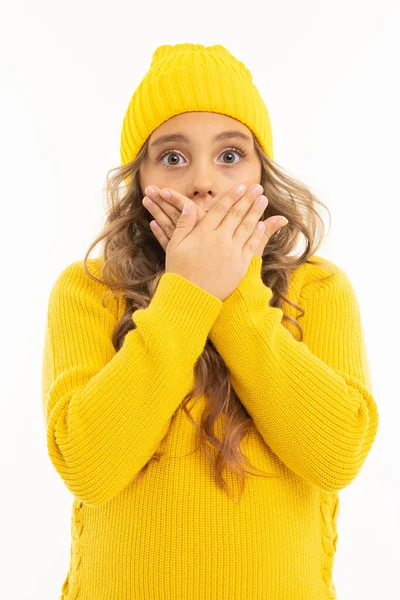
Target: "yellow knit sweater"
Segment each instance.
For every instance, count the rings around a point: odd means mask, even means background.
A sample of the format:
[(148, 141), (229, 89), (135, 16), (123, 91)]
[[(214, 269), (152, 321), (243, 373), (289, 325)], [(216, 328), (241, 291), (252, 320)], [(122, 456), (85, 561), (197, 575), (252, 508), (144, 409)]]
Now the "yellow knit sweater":
[[(64, 600), (322, 600), (337, 598), (332, 573), (337, 541), (338, 492), (356, 479), (378, 432), (378, 411), (373, 395), (359, 307), (353, 287), (343, 270), (323, 257), (314, 255), (334, 266), (335, 277), (303, 287), (308, 282), (328, 273), (319, 266), (304, 264), (293, 273), (287, 296), (306, 310), (300, 321), (304, 331), (303, 342), (298, 341), (298, 329), (282, 318), (283, 310), (269, 305), (273, 291), (261, 281), (261, 258), (253, 257), (247, 273), (234, 292), (224, 302), (177, 274), (164, 273), (149, 306), (131, 315), (136, 328), (129, 331), (120, 350), (116, 353), (111, 341), (112, 331), (124, 312), (124, 299), (112, 297), (101, 304), (106, 287), (93, 281), (84, 273), (82, 260), (69, 264), (59, 275), (50, 292), (43, 359), (43, 403), (49, 458), (73, 496), (70, 563), (60, 598)], [(228, 368), (233, 387), (255, 423), (243, 451), (252, 465), (279, 477), (248, 476), (241, 502), (233, 501), (216, 483), (213, 470), (203, 449), (190, 453), (199, 444), (194, 427), (181, 409), (162, 447), (166, 453), (159, 462), (152, 461), (144, 477), (137, 484), (131, 481), (158, 449), (175, 410), (194, 384), (194, 366), (209, 336)], [(101, 278), (100, 257), (88, 259), (89, 270)], [(236, 476), (226, 469), (223, 474), (230, 489), (237, 492)], [(198, 423), (206, 402), (197, 404), (191, 413)], [(295, 318), (297, 310), (285, 303), (285, 313)]]

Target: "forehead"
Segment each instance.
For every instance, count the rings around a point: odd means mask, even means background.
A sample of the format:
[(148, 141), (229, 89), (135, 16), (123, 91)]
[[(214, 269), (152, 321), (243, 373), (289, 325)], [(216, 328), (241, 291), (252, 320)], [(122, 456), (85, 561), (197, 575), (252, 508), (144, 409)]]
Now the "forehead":
[(249, 145), (253, 145), (253, 139), (251, 130), (238, 120), (222, 114), (209, 112), (189, 112), (173, 116), (158, 127), (151, 135), (149, 140), (150, 146), (158, 145), (169, 142), (178, 141), (189, 144), (193, 142), (202, 140), (211, 143), (215, 143), (219, 141), (236, 138)]

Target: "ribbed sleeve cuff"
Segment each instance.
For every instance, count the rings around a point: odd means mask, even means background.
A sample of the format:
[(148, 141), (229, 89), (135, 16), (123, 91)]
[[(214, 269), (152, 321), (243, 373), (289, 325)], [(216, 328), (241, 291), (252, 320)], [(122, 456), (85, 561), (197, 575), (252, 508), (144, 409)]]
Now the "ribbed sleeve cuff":
[[(234, 335), (234, 331), (241, 332), (245, 323), (253, 324), (253, 317), (269, 305), (273, 294), (272, 290), (265, 285), (261, 277), (262, 258), (258, 256), (253, 256), (246, 273), (244, 277), (234, 291), (222, 303), (222, 309), (214, 322), (210, 331), (210, 339), (216, 344), (227, 342), (230, 338), (230, 332)], [(274, 308), (274, 312), (279, 311), (283, 314), (280, 308)]]
[(161, 329), (167, 323), (192, 335), (195, 331), (206, 336), (221, 311), (223, 304), (221, 300), (190, 281), (184, 277), (175, 273), (168, 272), (163, 274), (153, 297), (147, 309), (140, 309), (133, 313), (134, 321), (144, 323), (143, 318), (153, 323), (159, 323)]

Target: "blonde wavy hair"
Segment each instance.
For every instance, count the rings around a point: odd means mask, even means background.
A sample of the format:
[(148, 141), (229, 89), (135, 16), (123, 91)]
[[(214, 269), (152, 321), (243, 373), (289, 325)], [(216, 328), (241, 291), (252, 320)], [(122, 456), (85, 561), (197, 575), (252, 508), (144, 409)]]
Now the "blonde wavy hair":
[[(106, 220), (102, 232), (89, 247), (84, 259), (84, 270), (91, 279), (110, 287), (103, 300), (110, 295), (122, 295), (125, 302), (125, 312), (113, 332), (112, 342), (116, 351), (121, 348), (125, 335), (135, 327), (132, 317), (133, 312), (149, 305), (165, 269), (165, 252), (151, 230), (149, 223), (153, 218), (141, 203), (143, 198), (139, 177), (139, 167), (147, 154), (148, 139), (134, 161), (108, 171), (106, 189), (107, 197)], [(332, 272), (331, 266), (321, 261), (313, 261), (309, 257), (315, 254), (326, 236), (324, 222), (317, 210), (318, 204), (328, 211), (330, 226), (331, 218), (329, 210), (305, 185), (288, 175), (264, 153), (253, 133), (254, 145), (262, 166), (261, 184), (269, 201), (262, 219), (275, 215), (284, 215), (290, 222), (274, 234), (266, 245), (263, 253), (261, 274), (263, 282), (274, 291), (269, 305), (282, 308), (284, 301), (300, 311), (295, 320), (284, 313), (283, 320), (290, 320), (297, 328), (302, 342), (303, 330), (297, 320), (305, 314), (303, 308), (286, 297), (291, 273), (305, 263), (325, 266)], [(195, 365), (195, 383), (193, 388), (183, 399), (171, 418), (170, 425), (163, 439), (167, 437), (179, 410), (183, 410), (195, 428), (201, 445), (214, 469), (217, 484), (233, 499), (233, 495), (222, 475), (225, 466), (240, 477), (240, 501), (247, 475), (277, 477), (273, 474), (260, 475), (247, 471), (245, 465), (261, 470), (250, 464), (240, 447), (242, 439), (254, 425), (253, 420), (240, 400), (231, 384), (226, 365), (209, 338), (208, 338), (205, 346)], [(100, 280), (90, 272), (87, 263), (91, 250), (103, 239), (103, 267)], [(194, 407), (203, 395), (208, 399), (199, 424), (193, 419), (186, 405), (195, 398)], [(142, 478), (152, 460), (159, 461), (163, 453), (157, 451), (135, 476), (136, 483)], [(214, 430), (215, 421), (224, 413), (224, 439), (218, 439)], [(305, 239), (305, 249), (299, 258), (288, 254), (296, 248), (301, 233)], [(215, 459), (211, 456), (207, 441), (214, 449)], [(129, 177), (128, 187), (123, 183)]]

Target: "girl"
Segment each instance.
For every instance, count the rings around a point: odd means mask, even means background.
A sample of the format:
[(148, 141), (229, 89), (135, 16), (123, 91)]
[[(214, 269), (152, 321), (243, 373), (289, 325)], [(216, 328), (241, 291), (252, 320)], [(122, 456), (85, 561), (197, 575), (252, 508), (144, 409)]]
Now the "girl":
[[(43, 362), (43, 403), (49, 458), (73, 496), (70, 563), (60, 598), (66, 600), (245, 600), (333, 600), (337, 597), (331, 573), (337, 544), (338, 492), (357, 478), (375, 439), (378, 423), (358, 302), (351, 283), (342, 268), (315, 254), (323, 241), (323, 222), (316, 209), (320, 202), (303, 184), (287, 176), (274, 161), (269, 113), (252, 81), (250, 71), (224, 47), (184, 43), (157, 47), (149, 70), (131, 98), (121, 130), (121, 166), (107, 184), (110, 200), (105, 228), (82, 259), (69, 264), (59, 275), (50, 292)], [(101, 257), (88, 259), (90, 250), (104, 239)], [(290, 254), (303, 234), (306, 249), (297, 256)]]

